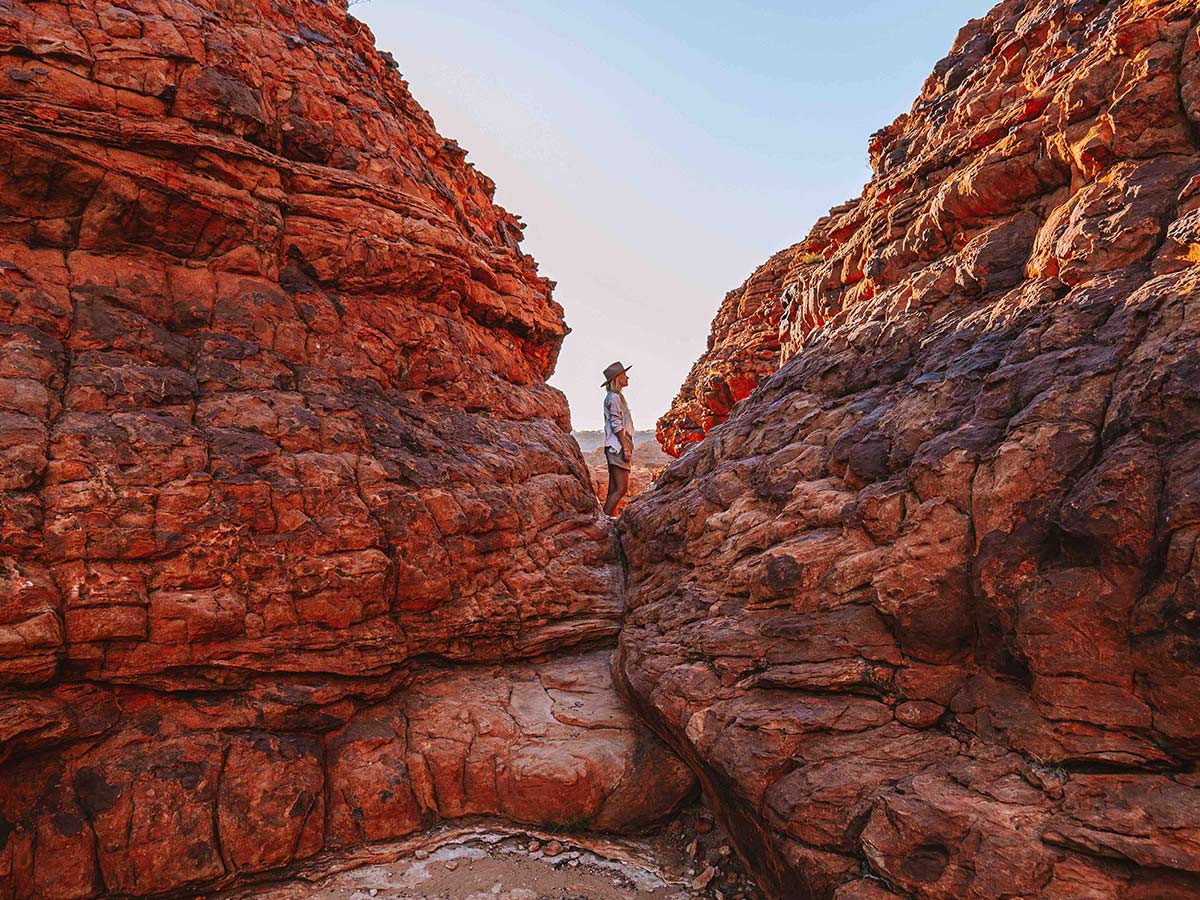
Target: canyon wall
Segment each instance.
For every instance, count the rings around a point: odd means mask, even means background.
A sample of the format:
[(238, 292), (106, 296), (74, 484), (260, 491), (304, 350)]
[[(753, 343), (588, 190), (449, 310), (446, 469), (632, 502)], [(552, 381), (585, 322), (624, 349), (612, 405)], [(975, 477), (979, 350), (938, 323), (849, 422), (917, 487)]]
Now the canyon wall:
[(547, 386), (565, 330), (562, 311), (520, 245), (521, 222), (491, 202), (494, 188), (434, 126), (366, 29), (333, 0), (0, 2), (0, 898), (75, 898), (198, 890), (281, 867), (324, 849), (400, 836), (448, 817), (485, 814), (556, 826), (632, 829), (665, 816), (693, 785), (689, 771), (619, 706), (603, 649), (619, 629), (621, 576), (613, 535), (603, 526), (561, 393)]
[[(860, 198), (837, 209), (803, 243), (774, 258), (720, 311), (710, 347), (663, 427), (666, 447), (677, 452), (703, 434), (625, 514), (629, 605), (616, 664), (637, 708), (690, 763), (765, 887), (777, 898), (1044, 898), (1200, 898), (1200, 630), (1200, 18), (1195, 3), (1176, 0), (1007, 0), (963, 30), (911, 110), (871, 140), (874, 176)], [(729, 382), (727, 372), (764, 373), (754, 393), (706, 387)], [(773, 333), (786, 362), (774, 373), (763, 362)], [(750, 393), (722, 424), (732, 397)]]

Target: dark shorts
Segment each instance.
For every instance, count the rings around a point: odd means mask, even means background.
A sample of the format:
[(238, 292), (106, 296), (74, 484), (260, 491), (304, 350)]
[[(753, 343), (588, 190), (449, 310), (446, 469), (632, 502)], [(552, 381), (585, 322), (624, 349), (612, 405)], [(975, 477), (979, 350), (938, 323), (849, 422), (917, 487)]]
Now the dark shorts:
[(623, 451), (614, 450), (605, 446), (605, 454), (608, 464), (625, 470), (630, 470), (630, 462), (625, 459)]

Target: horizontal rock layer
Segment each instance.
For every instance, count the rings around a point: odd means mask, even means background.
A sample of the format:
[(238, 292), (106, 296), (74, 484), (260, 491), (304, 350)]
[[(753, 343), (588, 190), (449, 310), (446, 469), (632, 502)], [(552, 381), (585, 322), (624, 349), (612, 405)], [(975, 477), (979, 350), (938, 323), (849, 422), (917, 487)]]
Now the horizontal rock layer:
[[(1200, 752), (1200, 638), (1194, 624), (1200, 599), (1200, 232), (1200, 23), (1194, 2), (1005, 2), (965, 28), (910, 112), (872, 139), (875, 175), (861, 198), (834, 211), (807, 240), (761, 270), (780, 289), (780, 351), (788, 360), (626, 511), (630, 611), (620, 639), (619, 669), (641, 710), (696, 769), (746, 856), (774, 896), (793, 898), (1146, 898), (1200, 896), (1200, 799), (1194, 767)], [(752, 303), (743, 330), (719, 321), (716, 370), (736, 368), (738, 346), (761, 347), (771, 329)]]
[(343, 686), (312, 678), (266, 679), (199, 700), (127, 686), (106, 691), (72, 685), (7, 708), (2, 719), (6, 749), (31, 734), (58, 731), (58, 739), (91, 738), (6, 766), (0, 781), (0, 817), (17, 824), (0, 859), (0, 896), (52, 898), (155, 894), (191, 886), (219, 885), (250, 874), (279, 869), (328, 849), (403, 837), (451, 818), (490, 815), (533, 825), (614, 831), (642, 828), (669, 814), (693, 787), (693, 775), (630, 717), (612, 686), (607, 649), (540, 663), (423, 671), (383, 699), (348, 695)]
[[(588, 688), (569, 673), (502, 669), (484, 685), (463, 676), (423, 682), (431, 666), (513, 661), (611, 640), (618, 629), (620, 572), (559, 392), (547, 386), (566, 327), (548, 282), (519, 248), (520, 221), (492, 203), (493, 187), (433, 125), (367, 31), (337, 2), (6, 2), (0, 5), (0, 720), (7, 763), (0, 773), (0, 897), (157, 893), (275, 867), (324, 847), (418, 827), (430, 817), (490, 813), (551, 822), (634, 828), (686, 791), (676, 762), (614, 709), (603, 665), (588, 656)], [(479, 724), (452, 691), (488, 698), (495, 722)]]

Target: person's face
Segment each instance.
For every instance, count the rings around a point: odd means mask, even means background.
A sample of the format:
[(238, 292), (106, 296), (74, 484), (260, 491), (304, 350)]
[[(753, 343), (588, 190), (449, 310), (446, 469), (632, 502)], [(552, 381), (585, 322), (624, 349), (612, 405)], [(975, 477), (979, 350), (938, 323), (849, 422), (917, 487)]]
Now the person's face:
[(623, 371), (617, 375), (616, 382), (618, 389), (628, 385), (629, 381), (627, 374)]

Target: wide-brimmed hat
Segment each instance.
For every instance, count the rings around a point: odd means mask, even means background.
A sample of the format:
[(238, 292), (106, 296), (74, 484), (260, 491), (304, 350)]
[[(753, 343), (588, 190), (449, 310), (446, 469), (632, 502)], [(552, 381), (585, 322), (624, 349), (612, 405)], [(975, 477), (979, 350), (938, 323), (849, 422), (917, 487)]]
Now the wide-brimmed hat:
[(611, 364), (602, 371), (606, 379), (602, 384), (602, 386), (606, 385), (620, 373), (631, 370), (631, 366), (625, 366), (618, 361)]

